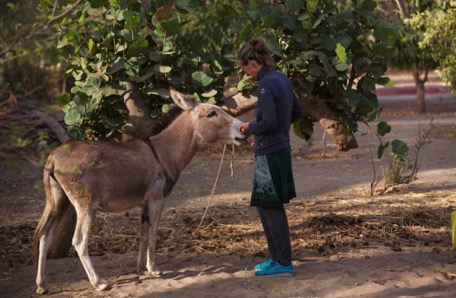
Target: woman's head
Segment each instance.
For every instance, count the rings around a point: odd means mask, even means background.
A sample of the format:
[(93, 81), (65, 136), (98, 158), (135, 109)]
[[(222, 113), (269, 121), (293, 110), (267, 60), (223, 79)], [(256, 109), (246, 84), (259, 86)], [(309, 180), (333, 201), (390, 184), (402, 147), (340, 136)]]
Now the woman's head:
[(264, 40), (258, 37), (256, 37), (250, 41), (243, 44), (238, 51), (237, 56), (237, 60), (240, 65), (247, 65), (249, 60), (252, 60), (263, 66), (270, 68), (274, 68), (274, 63), (271, 54), (268, 49)]
[(249, 42), (244, 43), (238, 51), (237, 56), (237, 62), (248, 75), (255, 77), (259, 69), (264, 66), (270, 69), (274, 67), (273, 59), (271, 54), (267, 48), (266, 43), (262, 39), (257, 37), (253, 39)]

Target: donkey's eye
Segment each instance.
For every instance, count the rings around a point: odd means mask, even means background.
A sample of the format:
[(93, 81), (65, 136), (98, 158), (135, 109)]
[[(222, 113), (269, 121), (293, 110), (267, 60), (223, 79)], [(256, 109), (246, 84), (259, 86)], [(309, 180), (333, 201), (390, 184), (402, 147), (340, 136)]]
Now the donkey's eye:
[(208, 118), (217, 116), (217, 112), (215, 111), (210, 111), (207, 115)]

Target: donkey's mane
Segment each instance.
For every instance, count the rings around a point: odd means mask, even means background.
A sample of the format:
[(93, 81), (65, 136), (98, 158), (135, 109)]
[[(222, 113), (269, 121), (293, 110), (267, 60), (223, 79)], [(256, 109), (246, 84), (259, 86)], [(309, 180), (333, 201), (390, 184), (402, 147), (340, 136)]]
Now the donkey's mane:
[(163, 131), (165, 129), (183, 112), (183, 109), (177, 106), (173, 106), (167, 113), (163, 113), (162, 115), (158, 117), (154, 124), (152, 128), (152, 135), (156, 135)]

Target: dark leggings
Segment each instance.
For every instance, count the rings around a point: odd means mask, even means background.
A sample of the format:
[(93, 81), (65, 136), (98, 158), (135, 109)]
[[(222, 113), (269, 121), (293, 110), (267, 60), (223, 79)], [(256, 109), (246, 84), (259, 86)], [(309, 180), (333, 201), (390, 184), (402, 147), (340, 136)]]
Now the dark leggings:
[(282, 265), (287, 266), (291, 264), (291, 254), (290, 231), (286, 214), (284, 207), (265, 207), (257, 206), (258, 213), (266, 236), (270, 256), (273, 260), (278, 262)]

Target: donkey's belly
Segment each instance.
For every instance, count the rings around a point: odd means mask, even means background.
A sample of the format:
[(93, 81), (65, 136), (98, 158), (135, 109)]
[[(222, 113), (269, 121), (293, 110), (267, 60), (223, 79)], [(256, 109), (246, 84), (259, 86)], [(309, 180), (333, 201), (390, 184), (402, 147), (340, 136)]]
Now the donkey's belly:
[(126, 211), (134, 208), (140, 206), (144, 199), (144, 196), (136, 196), (128, 195), (120, 196), (117, 194), (107, 197), (103, 198), (100, 203), (98, 209), (99, 211), (103, 212), (116, 213)]

